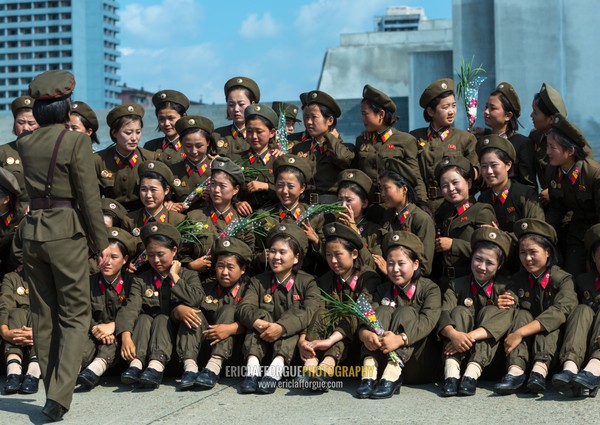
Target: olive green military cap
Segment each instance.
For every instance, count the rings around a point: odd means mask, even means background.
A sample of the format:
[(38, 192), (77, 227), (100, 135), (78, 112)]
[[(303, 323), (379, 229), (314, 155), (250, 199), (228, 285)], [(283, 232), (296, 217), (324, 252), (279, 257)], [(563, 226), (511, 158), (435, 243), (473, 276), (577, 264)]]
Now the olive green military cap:
[(75, 78), (70, 72), (63, 70), (50, 70), (36, 76), (29, 84), (29, 94), (33, 99), (48, 100), (59, 100), (68, 98), (72, 93), (75, 87)]
[(554, 117), (552, 128), (555, 129), (563, 135), (574, 144), (583, 148), (587, 145), (587, 140), (578, 128), (564, 116), (558, 112)]
[(388, 252), (394, 247), (401, 246), (409, 249), (414, 252), (417, 257), (420, 261), (424, 258), (425, 254), (423, 242), (421, 241), (419, 237), (412, 233), (407, 231), (395, 231), (387, 233), (382, 242), (382, 249), (385, 257), (387, 257)]
[(520, 116), (521, 110), (520, 100), (518, 95), (515, 89), (510, 83), (506, 82), (502, 82), (497, 85), (495, 90), (503, 94), (509, 102), (512, 107), (517, 118)]
[(182, 93), (178, 91), (174, 90), (161, 90), (153, 95), (152, 102), (155, 107), (156, 108), (163, 103), (167, 102), (176, 103), (180, 105), (187, 111), (190, 105), (189, 99)]
[(274, 159), (273, 165), (273, 172), (275, 176), (277, 176), (280, 168), (285, 167), (292, 167), (298, 169), (304, 176), (307, 182), (312, 179), (314, 173), (312, 163), (307, 159), (290, 154), (285, 154)]
[(508, 140), (498, 135), (494, 134), (489, 134), (491, 135), (486, 135), (477, 143), (476, 148), (477, 153), (480, 158), (482, 154), (485, 150), (491, 148), (495, 148), (500, 150), (506, 153), (513, 162), (515, 161), (516, 157), (516, 152), (512, 143)]
[(127, 231), (121, 228), (116, 227), (112, 227), (107, 229), (108, 233), (108, 238), (121, 242), (125, 247), (127, 251), (127, 255), (132, 256), (135, 254), (137, 246), (137, 242), (135, 237)]
[(362, 171), (357, 169), (346, 169), (339, 173), (337, 178), (338, 182), (338, 185), (346, 181), (352, 182), (356, 184), (364, 190), (367, 195), (369, 194), (372, 188), (373, 183), (371, 178)]
[(450, 155), (452, 156), (445, 156), (436, 167), (435, 172), (435, 179), (439, 182), (441, 176), (445, 170), (451, 167), (456, 167), (460, 168), (465, 171), (471, 173), (471, 168), (472, 166), (468, 159), (462, 156)]
[(178, 134), (181, 134), (185, 131), (189, 129), (199, 129), (203, 130), (209, 134), (209, 135), (213, 133), (214, 129), (214, 123), (209, 119), (205, 117), (197, 115), (188, 115), (181, 118), (175, 123), (175, 127)]
[(103, 214), (111, 217), (120, 219), (122, 223), (127, 217), (127, 211), (124, 206), (115, 200), (110, 198), (102, 198), (101, 201)]
[(19, 184), (16, 178), (13, 173), (9, 171), (2, 167), (0, 167), (0, 188), (8, 192), (13, 195), (19, 195), (21, 191), (20, 190)]
[(260, 100), (260, 89), (255, 81), (247, 77), (242, 76), (238, 76), (230, 79), (226, 83), (224, 87), (224, 92), (226, 97), (231, 89), (238, 87), (242, 87), (247, 89), (251, 92), (254, 97), (254, 100), (257, 104)]
[(308, 103), (308, 96), (309, 92), (304, 92), (300, 94), (299, 97), (301, 103), (301, 107), (304, 108)]
[(558, 91), (546, 83), (543, 83), (540, 90), (539, 94), (542, 101), (548, 110), (553, 114), (559, 113), (566, 117), (567, 113), (566, 107), (562, 98)]
[(317, 104), (325, 106), (331, 111), (336, 118), (341, 117), (341, 110), (339, 106), (335, 100), (328, 94), (322, 91), (315, 90), (307, 93), (307, 105), (313, 104)]
[(251, 261), (253, 257), (253, 253), (249, 246), (244, 242), (237, 238), (233, 237), (225, 237), (216, 239), (214, 243), (212, 250), (214, 259), (215, 258), (222, 254), (237, 254), (247, 262)]
[(31, 109), (33, 108), (34, 100), (32, 97), (28, 96), (21, 96), (14, 99), (11, 104), (11, 110), (14, 118), (16, 116), (18, 112), (19, 111), (23, 109)]
[(298, 107), (292, 104), (283, 102), (274, 101), (271, 106), (277, 115), (280, 115), (283, 111), (284, 116), (297, 122), (301, 122), (297, 118), (298, 111)]
[(271, 108), (269, 106), (261, 104), (252, 104), (247, 106), (244, 112), (245, 121), (254, 116), (259, 116), (267, 120), (274, 128), (278, 128), (279, 120), (278, 114)]
[(477, 243), (482, 242), (490, 242), (496, 245), (501, 249), (504, 254), (506, 259), (510, 255), (512, 243), (513, 241), (509, 235), (501, 230), (494, 227), (484, 226), (476, 229), (473, 233), (471, 237), (471, 247), (474, 248)]
[(81, 101), (75, 101), (71, 103), (71, 112), (79, 115), (86, 119), (90, 123), (91, 129), (95, 132), (99, 129), (99, 124), (97, 116), (93, 110), (85, 102)]
[(294, 223), (288, 223), (286, 222), (275, 225), (268, 233), (266, 242), (268, 247), (270, 247), (272, 242), (275, 237), (281, 235), (293, 238), (299, 245), (303, 253), (307, 251), (309, 242), (304, 230)]
[(367, 84), (364, 86), (362, 95), (364, 99), (371, 101), (385, 110), (392, 113), (396, 112), (397, 108), (396, 105), (389, 96), (377, 89)]
[(589, 228), (585, 233), (584, 238), (584, 243), (586, 250), (592, 254), (590, 251), (596, 243), (600, 241), (600, 223), (597, 223)]
[(348, 226), (338, 222), (334, 222), (324, 225), (323, 230), (325, 238), (331, 238), (338, 237), (342, 239), (346, 240), (352, 244), (358, 251), (365, 245), (361, 237), (358, 233)]
[(179, 247), (181, 243), (181, 235), (176, 227), (166, 223), (153, 222), (143, 226), (140, 230), (140, 236), (145, 247), (146, 246), (150, 237), (155, 236), (163, 236), (168, 238), (174, 241), (175, 245)]
[(221, 171), (226, 173), (232, 177), (235, 183), (241, 186), (245, 184), (245, 178), (241, 167), (229, 158), (225, 157), (217, 157), (211, 164), (211, 170), (214, 175), (214, 171)]
[(557, 241), (557, 235), (555, 230), (553, 226), (544, 221), (537, 219), (530, 218), (526, 218), (515, 222), (513, 231), (518, 239), (525, 235), (529, 234), (533, 234), (545, 237), (553, 244), (556, 245)]
[(141, 163), (137, 169), (138, 175), (140, 179), (145, 175), (149, 173), (154, 173), (160, 175), (166, 182), (169, 186), (173, 187), (174, 176), (169, 166), (162, 162), (157, 160), (152, 160), (150, 161), (146, 161)]
[(111, 110), (106, 117), (106, 121), (109, 127), (118, 119), (124, 116), (137, 116), (143, 118), (145, 112), (143, 106), (139, 104), (124, 104), (116, 107)]
[(454, 83), (452, 79), (448, 78), (442, 78), (444, 79), (439, 79), (430, 84), (423, 92), (419, 100), (419, 104), (423, 109), (427, 108), (431, 101), (440, 95), (448, 91), (454, 91)]

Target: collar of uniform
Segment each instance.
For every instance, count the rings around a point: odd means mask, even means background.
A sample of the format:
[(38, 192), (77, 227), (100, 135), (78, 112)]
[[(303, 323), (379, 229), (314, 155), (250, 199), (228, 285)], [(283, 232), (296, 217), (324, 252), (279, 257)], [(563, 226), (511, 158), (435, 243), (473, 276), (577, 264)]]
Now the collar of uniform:
[(144, 213), (148, 219), (153, 218), (155, 219), (158, 216), (162, 213), (164, 209), (164, 205), (161, 205), (160, 209), (153, 215), (145, 208), (144, 209)]
[(293, 272), (291, 270), (284, 278), (284, 279), (280, 281), (277, 277), (278, 276), (274, 275), (275, 279), (275, 280), (277, 283), (277, 285), (284, 286), (286, 285), (289, 280), (292, 276)]
[(216, 206), (213, 205), (212, 207), (215, 213), (221, 218), (223, 218), (231, 209), (232, 208), (231, 205), (223, 211), (222, 212), (217, 209)]
[(137, 149), (131, 152), (126, 156), (123, 156), (119, 151), (115, 145), (115, 151), (117, 155), (121, 158), (125, 160), (129, 159), (137, 150)]
[(290, 208), (285, 207), (283, 204), (280, 204), (282, 210), (287, 211), (285, 212), (293, 213), (297, 207), (299, 207), (300, 202), (299, 200)]
[(197, 168), (203, 164), (207, 159), (206, 155), (205, 157), (201, 159), (198, 163), (195, 163), (188, 158), (186, 158), (187, 161), (189, 165), (195, 168)]

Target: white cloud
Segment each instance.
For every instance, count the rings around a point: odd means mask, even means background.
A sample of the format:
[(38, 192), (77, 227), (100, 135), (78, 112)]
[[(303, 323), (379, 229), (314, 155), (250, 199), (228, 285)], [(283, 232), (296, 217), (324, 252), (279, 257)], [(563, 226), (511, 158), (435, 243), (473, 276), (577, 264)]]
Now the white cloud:
[(255, 13), (248, 15), (241, 25), (239, 33), (242, 38), (267, 38), (272, 37), (278, 34), (281, 28), (280, 24), (274, 20), (270, 12), (265, 12), (261, 18)]

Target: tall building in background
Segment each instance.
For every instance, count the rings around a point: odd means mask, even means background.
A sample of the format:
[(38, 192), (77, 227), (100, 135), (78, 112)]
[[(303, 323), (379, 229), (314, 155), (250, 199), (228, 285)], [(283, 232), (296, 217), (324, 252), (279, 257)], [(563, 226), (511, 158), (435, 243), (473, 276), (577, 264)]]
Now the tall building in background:
[(46, 70), (63, 69), (68, 70), (74, 74), (77, 82), (74, 98), (88, 103), (92, 108), (109, 109), (120, 104), (119, 67), (117, 13), (118, 5), (116, 0), (68, 0), (46, 1), (4, 0), (0, 3), (0, 111), (10, 110), (10, 104), (14, 98), (27, 93), (28, 85), (34, 76)]

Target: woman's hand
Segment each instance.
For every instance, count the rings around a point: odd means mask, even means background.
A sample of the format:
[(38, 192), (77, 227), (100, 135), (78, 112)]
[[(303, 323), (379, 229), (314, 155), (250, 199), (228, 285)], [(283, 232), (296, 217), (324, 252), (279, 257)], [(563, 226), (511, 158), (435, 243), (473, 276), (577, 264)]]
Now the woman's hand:
[(165, 205), (165, 206), (168, 210), (172, 210), (181, 213), (190, 208), (189, 207), (189, 206), (181, 202), (177, 202), (177, 203), (170, 201), (168, 201)]
[(438, 252), (446, 252), (451, 250), (453, 239), (448, 237), (439, 237), (435, 239), (435, 251)]
[(543, 189), (539, 194), (539, 200), (542, 205), (546, 205), (550, 202), (550, 198), (548, 189)]
[(204, 337), (210, 341), (211, 341), (210, 345), (212, 346), (222, 341), (235, 334), (235, 328), (238, 328), (233, 324), (219, 324), (215, 325), (209, 325), (209, 329), (203, 331)]
[(466, 333), (454, 330), (448, 336), (449, 342), (444, 349), (444, 354), (449, 355), (456, 353), (462, 353), (467, 351), (471, 349), (473, 345), (476, 341), (470, 336)]
[(267, 329), (267, 328), (270, 324), (271, 323), (263, 319), (258, 319), (253, 323), (253, 327), (257, 332), (261, 333), (265, 330)]
[(106, 323), (98, 324), (92, 327), (91, 332), (94, 337), (99, 340), (103, 338), (114, 334), (115, 330), (115, 322), (109, 322), (111, 323)]
[(173, 282), (174, 283), (178, 282), (180, 278), (179, 274), (181, 270), (182, 266), (180, 261), (176, 260), (174, 260), (170, 269), (169, 273), (171, 278)]
[(212, 265), (212, 261), (210, 256), (202, 256), (193, 261), (189, 263), (188, 262), (187, 268), (203, 273), (209, 270)]
[(507, 355), (511, 353), (522, 341), (522, 337), (516, 332), (512, 332), (514, 333), (511, 333), (506, 336), (504, 346), (505, 344), (505, 354)]
[(262, 339), (268, 342), (273, 342), (279, 339), (283, 335), (284, 331), (283, 327), (276, 323), (270, 323), (266, 330), (265, 330), (258, 336)]
[(403, 346), (404, 345), (404, 341), (401, 336), (394, 333), (390, 331), (385, 331), (382, 337), (380, 338), (381, 346), (380, 350), (385, 354), (387, 354)]
[(315, 351), (311, 345), (311, 342), (307, 341), (305, 340), (307, 339), (300, 339), (298, 343), (298, 347), (300, 356), (303, 361), (305, 361), (312, 358), (315, 358), (316, 354)]
[(136, 357), (136, 348), (131, 338), (131, 332), (123, 332), (121, 339), (121, 357), (126, 361), (133, 361)]
[(250, 204), (246, 201), (240, 201), (242, 202), (238, 202), (235, 204), (235, 208), (239, 215), (243, 217), (247, 217), (248, 215), (252, 214), (253, 210)]
[(360, 231), (357, 226), (356, 224), (356, 220), (354, 214), (354, 213), (350, 206), (344, 203), (343, 202), (343, 206), (345, 207), (347, 211), (339, 213), (339, 217), (338, 220), (344, 224), (352, 228), (356, 233), (360, 235)]
[(499, 295), (497, 299), (496, 304), (498, 308), (507, 309), (512, 307), (515, 303), (515, 301), (513, 297), (510, 293), (506, 292), (507, 293), (501, 294)]
[(260, 191), (268, 191), (269, 187), (268, 183), (257, 181), (252, 181), (247, 184), (247, 189), (248, 193), (252, 193)]
[(334, 343), (334, 342), (328, 339), (323, 339), (325, 340), (315, 340), (310, 342), (311, 346), (314, 351), (324, 351), (332, 347)]
[(372, 254), (372, 256), (376, 265), (378, 269), (382, 274), (387, 275), (387, 263), (385, 259), (381, 256), (376, 254)]
[(308, 239), (311, 243), (312, 244), (314, 249), (318, 251), (320, 242), (319, 236), (318, 235), (310, 223), (309, 220), (306, 220), (302, 222), (302, 227)]
[(13, 345), (20, 346), (33, 346), (33, 339), (32, 328), (24, 326), (20, 328), (14, 329), (10, 329), (6, 326), (3, 326), (1, 334), (2, 338), (7, 342)]
[(202, 325), (202, 321), (198, 313), (200, 313), (200, 310), (181, 304), (174, 308), (172, 312), (172, 316), (176, 321), (184, 323), (189, 329), (194, 329), (198, 328)]
[(380, 349), (382, 345), (380, 340), (378, 336), (373, 332), (364, 328), (359, 331), (359, 338), (361, 341), (369, 351), (376, 351)]

